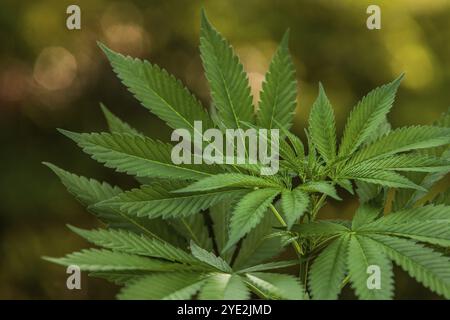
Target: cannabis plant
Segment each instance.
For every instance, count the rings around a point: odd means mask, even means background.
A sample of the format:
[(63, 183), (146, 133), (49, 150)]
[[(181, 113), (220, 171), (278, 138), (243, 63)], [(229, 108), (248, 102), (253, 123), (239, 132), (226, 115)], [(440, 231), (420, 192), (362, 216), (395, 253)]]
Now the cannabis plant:
[[(76, 265), (93, 276), (106, 279), (122, 286), (118, 299), (246, 299), (259, 297), (266, 299), (336, 299), (343, 288), (350, 284), (359, 299), (390, 299), (394, 297), (393, 262), (426, 287), (446, 298), (450, 298), (450, 261), (446, 253), (450, 245), (450, 199), (448, 191), (433, 198), (427, 191), (449, 171), (450, 113), (431, 126), (414, 126), (391, 129), (387, 117), (403, 76), (370, 92), (356, 104), (349, 116), (338, 145), (333, 109), (321, 84), (310, 114), (305, 144), (290, 131), (297, 99), (297, 85), (286, 33), (274, 55), (265, 78), (257, 107), (253, 106), (248, 78), (239, 60), (228, 43), (213, 27), (202, 12), (200, 46), (202, 61), (211, 92), (211, 106), (207, 109), (177, 80), (163, 69), (149, 62), (124, 56), (100, 44), (118, 77), (142, 105), (165, 122), (169, 127), (195, 133), (194, 121), (201, 121), (204, 128), (233, 129), (277, 129), (281, 132), (279, 144), (279, 171), (274, 175), (261, 175), (261, 163), (243, 164), (174, 164), (171, 159), (172, 145), (147, 137), (118, 118), (102, 106), (110, 132), (88, 133), (60, 132), (75, 142), (94, 159), (108, 167), (136, 177), (139, 187), (129, 190), (73, 174), (47, 163), (74, 196), (105, 224), (103, 229), (85, 230), (70, 226), (71, 230), (100, 248), (83, 250), (63, 257), (46, 259), (61, 265)], [(339, 201), (346, 191), (359, 198), (359, 207), (350, 221), (320, 219), (326, 200)]]

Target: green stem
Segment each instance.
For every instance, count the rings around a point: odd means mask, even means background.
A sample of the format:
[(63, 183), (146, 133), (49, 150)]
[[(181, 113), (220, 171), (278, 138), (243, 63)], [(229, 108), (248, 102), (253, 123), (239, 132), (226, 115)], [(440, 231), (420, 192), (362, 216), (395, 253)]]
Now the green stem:
[(313, 210), (311, 214), (312, 221), (314, 221), (319, 210), (322, 206), (327, 196), (326, 194), (322, 194), (318, 201), (317, 202), (314, 206)]
[[(274, 204), (270, 204), (270, 208), (276, 218), (283, 227), (287, 227), (287, 223), (285, 222), (283, 218), (277, 210), (273, 205)], [(302, 257), (303, 253), (303, 252), (300, 245), (297, 240), (294, 240), (292, 243), (293, 247), (297, 254), (299, 258)]]

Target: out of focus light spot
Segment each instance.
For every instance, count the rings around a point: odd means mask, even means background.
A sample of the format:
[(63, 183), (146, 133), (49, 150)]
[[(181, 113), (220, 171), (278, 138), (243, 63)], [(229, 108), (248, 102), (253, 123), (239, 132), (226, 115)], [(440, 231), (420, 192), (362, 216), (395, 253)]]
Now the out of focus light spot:
[(254, 46), (245, 46), (237, 48), (236, 51), (245, 69), (249, 72), (254, 72), (265, 73), (268, 67), (271, 57), (273, 53), (271, 49), (269, 52), (262, 51), (259, 47), (263, 48), (263, 44), (261, 43)]
[(434, 70), (432, 61), (430, 55), (424, 47), (414, 44), (408, 44), (398, 48), (395, 54), (395, 59), (392, 64), (393, 71), (399, 75), (402, 71), (406, 72), (405, 85), (413, 89), (420, 89), (425, 87), (431, 83), (434, 79)]
[(62, 47), (46, 47), (39, 55), (35, 62), (33, 75), (36, 82), (41, 86), (48, 90), (58, 90), (66, 88), (70, 86), (75, 78), (77, 73), (77, 63), (75, 58), (69, 51)]
[(142, 55), (148, 49), (149, 43), (149, 37), (147, 32), (142, 27), (142, 23), (143, 19), (142, 15), (134, 5), (130, 3), (117, 2), (109, 6), (105, 11), (101, 18), (101, 26), (106, 39), (107, 45), (113, 49), (122, 53), (138, 56)]
[(249, 72), (248, 75), (250, 85), (253, 98), (254, 105), (257, 105), (258, 102), (260, 97), (260, 93), (262, 88), (262, 84), (264, 80), (264, 75), (260, 73), (254, 72)]
[(142, 25), (143, 18), (141, 13), (136, 6), (129, 2), (114, 2), (105, 9), (100, 22), (103, 29), (114, 24), (120, 23), (125, 24), (132, 24)]
[[(266, 53), (260, 50), (259, 47), (247, 46), (237, 48), (237, 53), (240, 58), (245, 70), (246, 70), (248, 75), (251, 91), (253, 98), (254, 105), (257, 106), (260, 97), (260, 93), (262, 88), (262, 84), (270, 61), (270, 53)], [(262, 44), (261, 47), (265, 47)]]
[(390, 63), (392, 71), (394, 77), (398, 76), (400, 73), (405, 72), (406, 76), (402, 84), (411, 89), (417, 90), (425, 88), (433, 82), (438, 75), (433, 63), (433, 55), (428, 49), (423, 37), (420, 26), (412, 19), (407, 16), (402, 17), (392, 21), (390, 26), (391, 30), (383, 39), (387, 48), (391, 55)]
[(107, 40), (107, 44), (113, 49), (122, 53), (129, 54), (135, 56), (139, 56), (143, 54), (145, 50), (146, 34), (142, 27), (135, 25), (119, 24), (108, 26), (108, 28), (104, 31)]

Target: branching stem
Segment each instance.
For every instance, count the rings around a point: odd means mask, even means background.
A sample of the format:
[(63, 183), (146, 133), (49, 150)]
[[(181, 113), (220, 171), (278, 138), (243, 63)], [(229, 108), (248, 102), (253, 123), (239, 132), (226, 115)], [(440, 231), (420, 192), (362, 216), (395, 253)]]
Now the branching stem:
[[(285, 222), (283, 218), (277, 210), (273, 205), (274, 204), (270, 204), (270, 208), (276, 218), (283, 227), (287, 227), (287, 223)], [(294, 240), (292, 243), (293, 247), (297, 254), (300, 259), (303, 256), (303, 252), (300, 245), (297, 240)]]

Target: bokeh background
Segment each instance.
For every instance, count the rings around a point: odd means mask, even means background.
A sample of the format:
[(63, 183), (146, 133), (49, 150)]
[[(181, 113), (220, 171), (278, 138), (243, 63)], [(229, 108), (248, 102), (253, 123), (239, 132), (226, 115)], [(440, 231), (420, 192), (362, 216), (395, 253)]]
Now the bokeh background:
[[(84, 154), (72, 143), (56, 132), (57, 127), (78, 131), (100, 131), (106, 128), (98, 103), (103, 102), (115, 113), (153, 137), (168, 141), (170, 130), (138, 104), (117, 80), (96, 44), (97, 39), (118, 51), (147, 59), (162, 66), (182, 80), (206, 105), (209, 100), (207, 84), (203, 75), (198, 46), (200, 7), (205, 7), (211, 21), (229, 40), (239, 55), (248, 73), (256, 101), (265, 71), (278, 42), (287, 27), (291, 30), (290, 48), (295, 60), (300, 93), (294, 131), (301, 136), (319, 81), (323, 83), (336, 111), (339, 132), (350, 109), (360, 97), (376, 86), (390, 81), (402, 72), (407, 72), (389, 119), (394, 126), (430, 123), (446, 110), (450, 102), (450, 0), (335, 1), (291, 0), (278, 1), (256, 0), (197, 1), (193, 0), (125, 1), (2, 0), (0, 12), (0, 281), (0, 299), (99, 299), (114, 298), (116, 287), (83, 275), (82, 290), (68, 291), (65, 286), (65, 269), (40, 260), (43, 255), (58, 256), (88, 246), (85, 242), (74, 235), (65, 227), (66, 223), (91, 228), (97, 223), (66, 191), (56, 178), (41, 162), (49, 161), (76, 173), (126, 186), (131, 184), (130, 179), (103, 168)], [(400, 299), (417, 298), (430, 299), (438, 298), (398, 270), (396, 297)], [(367, 30), (366, 25), (368, 4), (379, 4), (382, 11), (382, 30)], [(81, 8), (81, 30), (71, 31), (66, 28), (66, 7), (77, 3)], [(329, 215), (341, 217), (350, 215), (357, 204), (350, 200), (340, 204), (331, 203), (327, 208)], [(346, 292), (344, 298), (352, 298), (352, 293)]]

